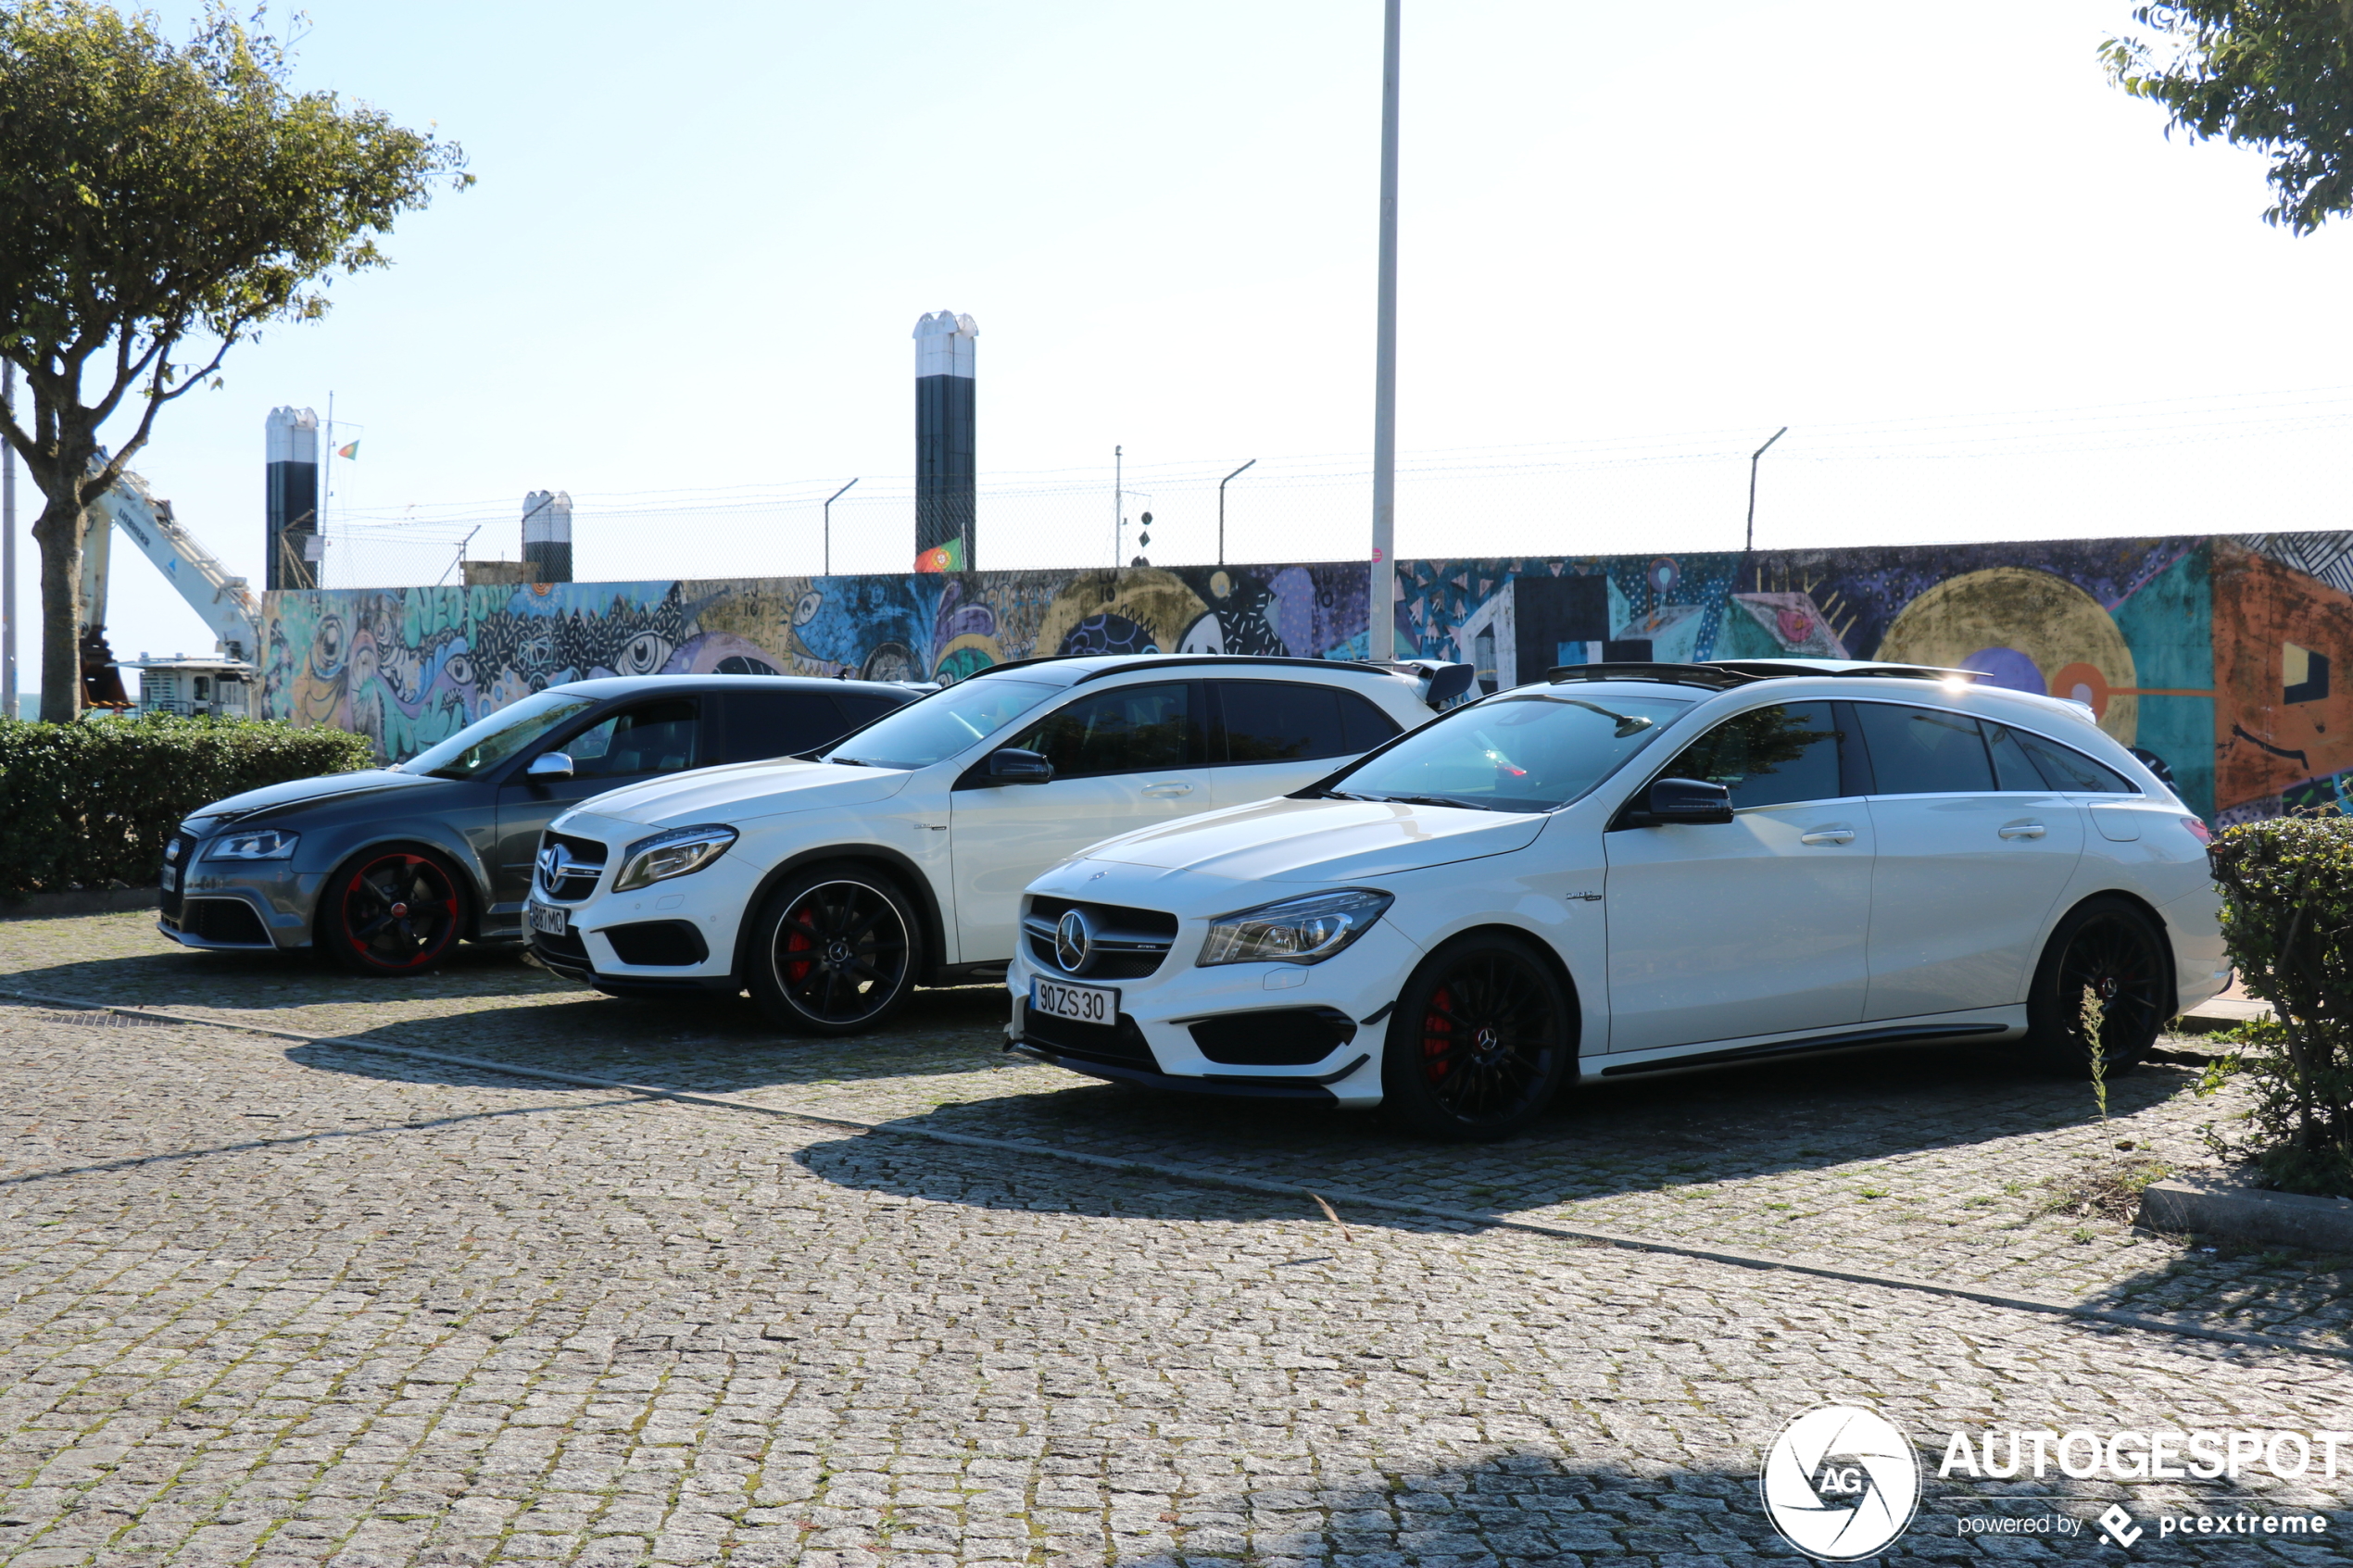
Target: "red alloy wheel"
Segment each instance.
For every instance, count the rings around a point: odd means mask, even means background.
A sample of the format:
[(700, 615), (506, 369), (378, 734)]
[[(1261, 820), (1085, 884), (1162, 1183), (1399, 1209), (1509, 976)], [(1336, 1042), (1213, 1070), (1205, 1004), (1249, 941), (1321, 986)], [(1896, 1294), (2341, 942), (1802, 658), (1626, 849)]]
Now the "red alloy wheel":
[(447, 871), (432, 857), (396, 850), (359, 864), (344, 882), (337, 900), (345, 950), (361, 966), (383, 973), (409, 972), (425, 969), (443, 957), (458, 939), (460, 919), (459, 894)]

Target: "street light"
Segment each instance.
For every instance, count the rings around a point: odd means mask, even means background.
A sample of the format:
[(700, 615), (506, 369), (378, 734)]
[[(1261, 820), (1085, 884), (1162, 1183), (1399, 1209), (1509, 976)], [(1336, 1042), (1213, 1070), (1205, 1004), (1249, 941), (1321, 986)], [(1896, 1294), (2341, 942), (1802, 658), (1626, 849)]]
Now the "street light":
[(1226, 514), (1225, 510), (1226, 484), (1253, 465), (1257, 459), (1252, 458), (1221, 480), (1218, 489), (1218, 533), (1217, 563), (1221, 566), (1225, 564)]
[(1757, 470), (1762, 457), (1787, 431), (1788, 427), (1782, 427), (1752, 455), (1752, 470), (1743, 554), (1753, 550), (1754, 535), (1754, 523), (1757, 485)]
[(830, 506), (858, 482), (858, 478), (854, 478), (827, 498), (823, 507), (824, 540), (824, 561), (823, 575), (830, 576)]

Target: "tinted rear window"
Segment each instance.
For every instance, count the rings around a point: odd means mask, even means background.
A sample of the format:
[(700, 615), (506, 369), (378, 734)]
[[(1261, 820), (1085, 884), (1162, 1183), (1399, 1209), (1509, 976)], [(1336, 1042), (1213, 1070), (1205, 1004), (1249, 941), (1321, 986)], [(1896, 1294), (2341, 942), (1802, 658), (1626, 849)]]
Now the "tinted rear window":
[(1219, 684), (1225, 719), (1226, 761), (1247, 764), (1312, 759), (1353, 755), (1397, 734), (1397, 727), (1362, 697), (1326, 685), (1268, 681), (1231, 681)]
[(1976, 721), (1969, 715), (1943, 710), (1862, 702), (1856, 709), (1869, 754), (1876, 795), (1899, 795), (1989, 792), (1994, 788), (1994, 772)]
[(832, 695), (811, 691), (732, 691), (725, 694), (725, 755), (729, 761), (747, 761), (789, 755), (820, 746), (849, 728)]

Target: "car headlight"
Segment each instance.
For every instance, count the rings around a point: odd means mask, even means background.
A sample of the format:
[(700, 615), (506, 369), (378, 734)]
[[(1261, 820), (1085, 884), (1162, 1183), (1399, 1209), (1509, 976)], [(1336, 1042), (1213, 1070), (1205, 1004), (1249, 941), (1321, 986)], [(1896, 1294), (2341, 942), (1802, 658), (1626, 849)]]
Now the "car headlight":
[(217, 840), (205, 850), (204, 859), (210, 859), (252, 860), (283, 859), (291, 857), (299, 841), (298, 834), (276, 829), (260, 829), (229, 833)]
[(736, 829), (722, 824), (703, 824), (681, 828), (636, 841), (624, 848), (623, 868), (613, 885), (615, 892), (625, 892), (698, 871), (719, 858), (739, 836)]
[(1290, 898), (1227, 915), (1213, 921), (1197, 963), (1201, 967), (1255, 961), (1316, 963), (1338, 953), (1362, 935), (1393, 902), (1392, 896), (1374, 890), (1351, 889)]

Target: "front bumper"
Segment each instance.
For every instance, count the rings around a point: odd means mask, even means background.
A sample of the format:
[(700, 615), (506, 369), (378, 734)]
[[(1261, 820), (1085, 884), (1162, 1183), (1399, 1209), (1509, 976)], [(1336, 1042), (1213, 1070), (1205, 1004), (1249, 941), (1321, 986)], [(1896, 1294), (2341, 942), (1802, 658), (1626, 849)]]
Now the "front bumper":
[(172, 867), (180, 884), (161, 896), (157, 931), (169, 939), (191, 948), (230, 951), (298, 950), (310, 946), (314, 912), (328, 875), (325, 872), (297, 872), (289, 861), (213, 861), (201, 859), (202, 841), (183, 831), (173, 837), (182, 852)]
[[(758, 888), (760, 874), (742, 856), (724, 855), (698, 872), (620, 894), (608, 889), (626, 842), (653, 830), (623, 823), (615, 833), (595, 819), (575, 819), (565, 834), (603, 845), (607, 868), (585, 899), (558, 903), (535, 883), (531, 901), (564, 909), (568, 931), (559, 937), (530, 929), (527, 904), (523, 922), (529, 950), (538, 963), (552, 972), (616, 996), (733, 995), (743, 988), (736, 971), (736, 942), (748, 904)], [(616, 945), (616, 935), (635, 958), (662, 960), (632, 962)]]
[[(1191, 963), (1205, 934), (1206, 921), (1188, 920), (1161, 968), (1144, 978), (1095, 983), (1047, 966), (1021, 943), (1006, 975), (1013, 1009), (1008, 1050), (1091, 1076), (1197, 1094), (1302, 1101), (1368, 1110), (1381, 1099), (1381, 1062), (1389, 1006), (1422, 956), (1420, 950), (1384, 919), (1343, 952), (1316, 965), (1254, 963), (1200, 968)], [(1064, 983), (1109, 985), (1120, 993), (1115, 1025), (1088, 1027), (1028, 1014), (1027, 999), (1034, 976)], [(1293, 1053), (1278, 1048), (1286, 1036), (1299, 1042)]]

